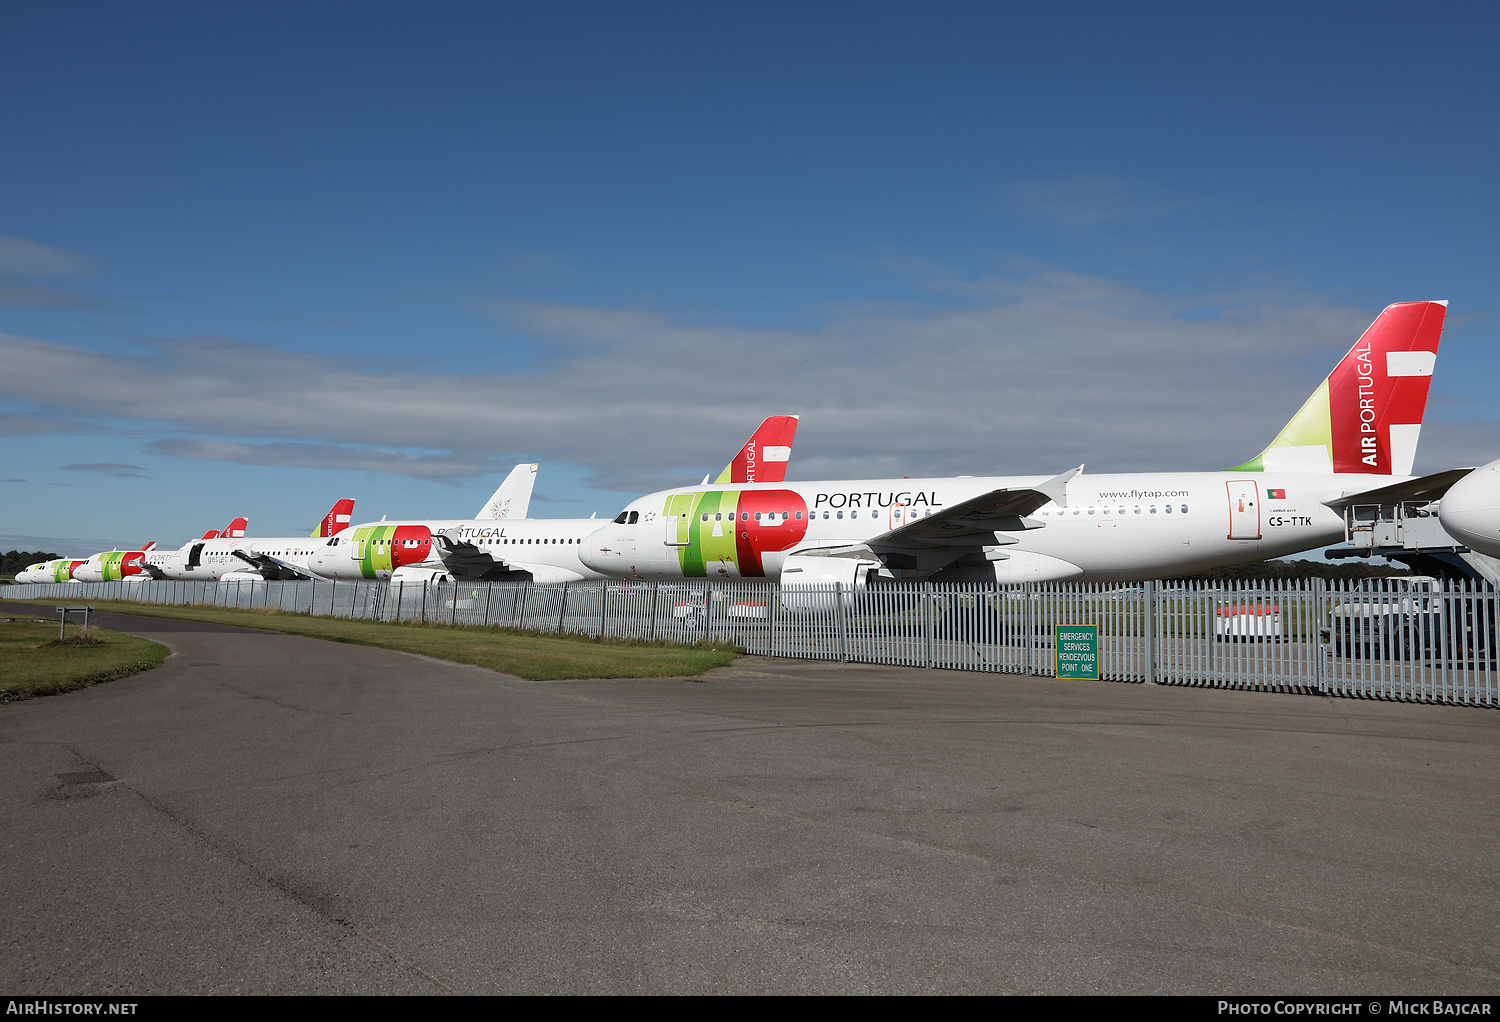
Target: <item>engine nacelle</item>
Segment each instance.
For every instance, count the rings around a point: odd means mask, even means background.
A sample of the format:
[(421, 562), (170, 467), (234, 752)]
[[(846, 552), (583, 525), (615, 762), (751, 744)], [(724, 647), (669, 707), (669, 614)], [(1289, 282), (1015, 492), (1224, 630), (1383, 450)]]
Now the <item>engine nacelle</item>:
[(402, 565), (391, 572), (390, 584), (394, 586), (405, 586), (420, 587), (431, 584), (446, 584), (454, 580), (448, 568), (419, 565)]
[(1005, 559), (992, 562), (993, 577), (985, 580), (1002, 583), (1049, 582), (1072, 580), (1083, 575), (1083, 569), (1075, 564), (1054, 556), (1026, 551), (1010, 551)]
[(834, 609), (840, 599), (835, 585), (841, 585), (843, 605), (847, 608), (853, 605), (854, 591), (866, 587), (871, 573), (880, 569), (880, 562), (870, 559), (801, 555), (790, 555), (783, 564), (780, 576), (782, 608), (792, 613), (809, 613)]

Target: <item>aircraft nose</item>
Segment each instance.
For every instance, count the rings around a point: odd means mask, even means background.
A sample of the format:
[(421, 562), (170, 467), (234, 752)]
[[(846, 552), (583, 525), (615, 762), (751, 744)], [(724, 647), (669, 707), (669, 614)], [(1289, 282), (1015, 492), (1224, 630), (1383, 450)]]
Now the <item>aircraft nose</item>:
[(608, 560), (611, 555), (603, 553), (601, 549), (610, 547), (609, 538), (611, 528), (601, 528), (586, 536), (581, 542), (578, 555), (581, 562), (592, 569), (604, 573), (608, 573), (614, 565)]
[(1439, 507), (1439, 520), (1445, 530), (1456, 539), (1481, 552), (1493, 555), (1500, 549), (1500, 461), (1495, 461), (1476, 469), (1453, 485), (1442, 498)]

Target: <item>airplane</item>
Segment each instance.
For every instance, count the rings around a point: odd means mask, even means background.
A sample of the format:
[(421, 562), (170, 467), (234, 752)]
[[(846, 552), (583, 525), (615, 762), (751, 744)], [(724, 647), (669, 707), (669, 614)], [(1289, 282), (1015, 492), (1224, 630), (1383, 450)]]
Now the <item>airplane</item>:
[(311, 577), (297, 565), (347, 524), (352, 516), (353, 499), (338, 500), (308, 537), (246, 538), (248, 520), (236, 517), (225, 529), (209, 533), (177, 550), (160, 552), (146, 557), (142, 565), (143, 571), (156, 580), (219, 581), (307, 579)]
[(1473, 550), (1492, 557), (1500, 557), (1500, 459), (1475, 469), (1453, 484), (1441, 498), (1438, 511), (1440, 524), (1447, 533)]
[(147, 554), (155, 548), (155, 542), (151, 541), (134, 551), (111, 551), (96, 553), (72, 569), (71, 580), (89, 583), (124, 580), (129, 581), (142, 581), (151, 576), (144, 574), (143, 562)]
[(681, 487), (640, 497), (580, 546), (579, 559), (593, 571), (622, 579), (769, 579), (793, 586), (841, 583), (847, 587), (899, 580), (954, 582), (1130, 581), (1171, 576), (1290, 554), (1343, 540), (1343, 509), (1363, 491), (1424, 487), (1410, 476), (1447, 302), (1411, 302), (1387, 306), (1265, 451), (1244, 464), (1221, 471), (1083, 475), (1083, 466), (1049, 476), (851, 480)]
[(54, 583), (71, 581), (74, 569), (85, 563), (85, 559), (76, 559), (62, 558), (32, 564), (15, 575), (14, 580), (17, 584), (34, 583)]
[[(529, 519), (523, 510), (502, 523), (486, 520), (420, 520), (366, 523), (353, 528), (346, 539), (332, 542), (309, 566), (322, 578), (341, 580), (385, 580), (400, 584), (450, 580), (519, 581), (554, 583), (607, 578), (581, 563), (578, 554), (584, 539), (600, 527), (598, 519)], [(720, 484), (780, 483), (784, 478), (797, 426), (797, 416), (772, 416), (763, 421), (718, 477)]]

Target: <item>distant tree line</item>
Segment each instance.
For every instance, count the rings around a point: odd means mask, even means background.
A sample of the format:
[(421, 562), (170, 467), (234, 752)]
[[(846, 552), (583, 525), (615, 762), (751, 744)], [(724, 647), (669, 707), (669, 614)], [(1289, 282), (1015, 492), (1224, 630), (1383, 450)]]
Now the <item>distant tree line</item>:
[(41, 552), (29, 552), (13, 550), (0, 555), (0, 576), (10, 577), (34, 563), (55, 559), (60, 559), (62, 555), (57, 553)]
[(1249, 564), (1209, 569), (1202, 572), (1177, 577), (1172, 581), (1214, 581), (1252, 579), (1285, 579), (1298, 580), (1315, 578), (1332, 579), (1355, 579), (1373, 577), (1405, 576), (1415, 574), (1408, 567), (1392, 564), (1371, 564), (1362, 560), (1354, 563), (1306, 560), (1267, 560)]

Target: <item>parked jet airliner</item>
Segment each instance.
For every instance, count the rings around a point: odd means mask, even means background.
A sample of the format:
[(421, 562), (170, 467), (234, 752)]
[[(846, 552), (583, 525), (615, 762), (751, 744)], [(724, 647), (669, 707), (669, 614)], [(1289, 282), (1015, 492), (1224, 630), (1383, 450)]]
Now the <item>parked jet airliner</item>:
[(223, 581), (309, 578), (307, 574), (297, 568), (297, 562), (347, 526), (352, 514), (354, 499), (338, 500), (308, 537), (247, 538), (248, 521), (238, 517), (224, 530), (188, 543), (178, 550), (149, 553), (143, 560), (142, 571), (151, 578), (159, 580)]
[[(584, 539), (600, 527), (597, 519), (512, 519), (504, 522), (477, 520), (424, 520), (370, 523), (354, 527), (346, 537), (333, 541), (309, 563), (318, 576), (338, 580), (372, 579), (405, 582), (464, 580), (564, 582), (607, 577), (588, 568), (578, 557)], [(797, 416), (775, 416), (767, 418), (719, 475), (719, 485), (751, 484), (757, 481), (778, 482), (783, 480), (797, 429)]]
[(72, 573), (78, 567), (87, 562), (83, 559), (62, 558), (32, 564), (16, 574), (14, 579), (15, 583), (45, 583), (66, 582), (72, 580)]
[(1175, 575), (1294, 553), (1343, 539), (1342, 509), (1352, 495), (1409, 480), (1447, 302), (1393, 304), (1383, 312), (1261, 455), (1228, 471), (1083, 475), (1081, 467), (1051, 477), (887, 479), (684, 487), (639, 498), (582, 544), (580, 558), (589, 569), (618, 578), (766, 578), (785, 582), (860, 585), (881, 580), (1032, 582), (1063, 580), (1134, 580)]

